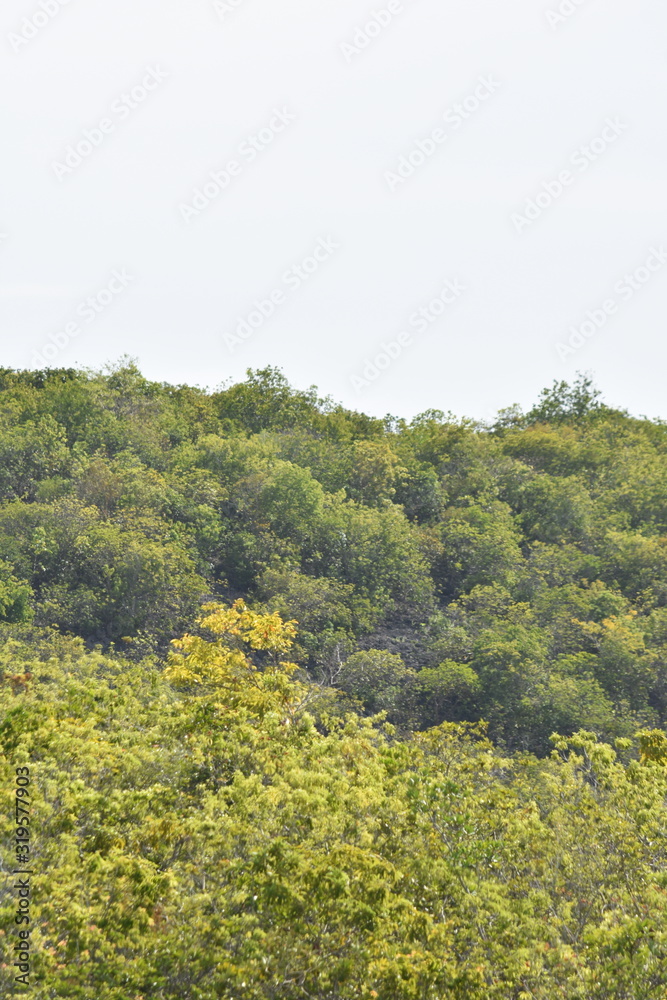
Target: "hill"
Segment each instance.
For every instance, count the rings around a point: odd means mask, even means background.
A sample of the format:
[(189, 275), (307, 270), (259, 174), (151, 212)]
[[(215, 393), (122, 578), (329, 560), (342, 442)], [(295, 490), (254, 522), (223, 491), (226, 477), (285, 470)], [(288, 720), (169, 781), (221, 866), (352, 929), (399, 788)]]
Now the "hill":
[(345, 692), (364, 712), (384, 711), (402, 729), (426, 728), (447, 721), (489, 721), (491, 736), (505, 748), (546, 752), (551, 731), (570, 733), (585, 725), (606, 738), (631, 735), (639, 726), (664, 726), (667, 709), (667, 427), (602, 406), (588, 380), (547, 390), (529, 414), (506, 410), (491, 428), (431, 410), (411, 421), (368, 418), (291, 387), (277, 370), (250, 372), (247, 381), (218, 392), (150, 383), (130, 362), (103, 374), (76, 371), (0, 372), (0, 618), (4, 634), (18, 638), (54, 629), (136, 658), (164, 651), (190, 627), (203, 601), (240, 599), (300, 623), (295, 659), (313, 680)]
[(532, 411), (505, 410), (491, 427), (430, 410), (412, 420), (371, 418), (291, 387), (279, 371), (268, 368), (217, 392), (150, 382), (129, 362), (107, 371), (0, 372), (0, 828), (6, 877), (0, 900), (0, 982), (7, 997), (40, 1000), (298, 1000), (663, 1000), (667, 994), (667, 891), (665, 817), (667, 786), (667, 426), (606, 407), (586, 377), (545, 390)]

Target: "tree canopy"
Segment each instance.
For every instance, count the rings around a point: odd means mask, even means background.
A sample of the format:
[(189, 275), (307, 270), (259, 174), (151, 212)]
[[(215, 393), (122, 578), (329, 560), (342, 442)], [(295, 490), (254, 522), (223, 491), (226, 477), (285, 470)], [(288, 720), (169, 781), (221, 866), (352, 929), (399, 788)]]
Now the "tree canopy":
[[(104, 1000), (377, 1000), (664, 1000), (667, 995), (665, 820), (667, 741), (667, 425), (609, 408), (586, 376), (548, 388), (527, 414), (512, 406), (488, 426), (430, 409), (412, 420), (371, 418), (291, 386), (276, 368), (250, 372), (245, 382), (213, 391), (151, 382), (128, 360), (104, 372), (0, 370), (0, 811), (5, 870), (11, 870), (14, 769), (30, 767), (34, 856), (33, 984), (17, 988), (11, 959), (0, 962), (3, 995)], [(0, 949), (12, 942), (14, 906), (9, 888), (0, 901)]]

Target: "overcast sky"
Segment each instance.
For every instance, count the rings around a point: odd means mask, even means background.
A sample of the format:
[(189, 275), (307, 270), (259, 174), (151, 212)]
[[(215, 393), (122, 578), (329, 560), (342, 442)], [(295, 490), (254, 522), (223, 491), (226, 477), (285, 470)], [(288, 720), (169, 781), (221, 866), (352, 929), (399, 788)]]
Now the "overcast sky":
[(529, 406), (543, 385), (590, 370), (608, 401), (640, 414), (667, 418), (665, 391), (667, 264), (666, 166), (667, 6), (661, 0), (218, 0), (4, 0), (1, 14), (4, 154), (0, 162), (0, 367), (101, 366), (129, 353), (151, 379), (213, 387), (266, 364), (279, 365), (290, 380), (370, 413), (410, 416), (431, 406), (483, 419), (514, 402)]

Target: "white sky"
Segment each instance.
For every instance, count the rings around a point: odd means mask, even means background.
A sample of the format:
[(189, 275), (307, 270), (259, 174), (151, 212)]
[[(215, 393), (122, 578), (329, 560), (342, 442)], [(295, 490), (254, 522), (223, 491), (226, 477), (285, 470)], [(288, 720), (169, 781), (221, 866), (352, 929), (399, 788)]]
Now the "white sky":
[[(667, 242), (666, 179), (667, 6), (655, 0), (391, 0), (400, 10), (363, 51), (341, 50), (388, 0), (221, 0), (156, 0), (40, 0), (9, 0), (4, 0), (0, 17), (3, 157), (0, 161), (0, 367), (39, 367), (34, 353), (57, 341), (52, 366), (98, 366), (130, 353), (152, 379), (215, 386), (252, 368), (275, 363), (298, 386), (318, 385), (322, 393), (367, 412), (410, 416), (431, 406), (483, 419), (514, 402), (529, 406), (542, 386), (591, 370), (608, 401), (639, 414), (667, 417), (665, 393), (667, 258), (652, 257), (653, 271), (640, 271), (635, 290), (616, 285)], [(392, 192), (385, 176), (439, 125), (448, 136), (427, 161)], [(181, 209), (210, 176), (234, 158), (241, 168), (228, 187), (187, 223)], [(567, 168), (573, 183), (518, 234), (512, 216)], [(273, 315), (233, 350), (225, 341), (255, 304), (279, 289), (283, 295)], [(54, 165), (106, 117), (113, 128), (77, 168), (58, 179)], [(296, 118), (250, 163), (238, 148), (285, 107)], [(466, 291), (421, 333), (408, 319), (438, 294), (449, 279)], [(413, 341), (365, 387), (354, 389), (352, 378), (404, 330)], [(607, 301), (616, 309), (582, 346), (561, 358), (556, 347)], [(473, 94), (481, 76), (500, 86), (458, 129), (442, 115)], [(340, 245), (298, 289), (282, 275), (330, 238)], [(601, 134), (610, 118), (624, 128), (585, 171), (569, 158)], [(169, 76), (138, 107), (121, 112), (117, 103), (151, 68)], [(80, 304), (124, 271), (131, 277), (95, 318)], [(551, 27), (546, 14), (560, 5), (575, 12)], [(61, 332), (74, 322), (79, 333), (70, 339)]]

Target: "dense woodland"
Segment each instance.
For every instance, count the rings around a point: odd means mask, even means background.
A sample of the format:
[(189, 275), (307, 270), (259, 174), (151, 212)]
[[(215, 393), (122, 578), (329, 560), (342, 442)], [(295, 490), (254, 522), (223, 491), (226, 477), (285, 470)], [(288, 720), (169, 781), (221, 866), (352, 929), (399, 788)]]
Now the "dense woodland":
[[(548, 388), (528, 413), (511, 407), (489, 426), (431, 409), (412, 420), (371, 418), (291, 386), (275, 368), (249, 372), (245, 382), (213, 391), (150, 382), (128, 361), (103, 371), (0, 372), (0, 820), (6, 869), (11, 870), (13, 777), (17, 766), (29, 765), (33, 776), (34, 982), (18, 989), (7, 950), (0, 973), (4, 994), (54, 1000), (300, 1000), (665, 1000), (667, 996), (667, 735), (667, 425), (607, 407), (587, 377)], [(0, 901), (0, 946), (13, 938), (14, 900), (7, 889)]]

